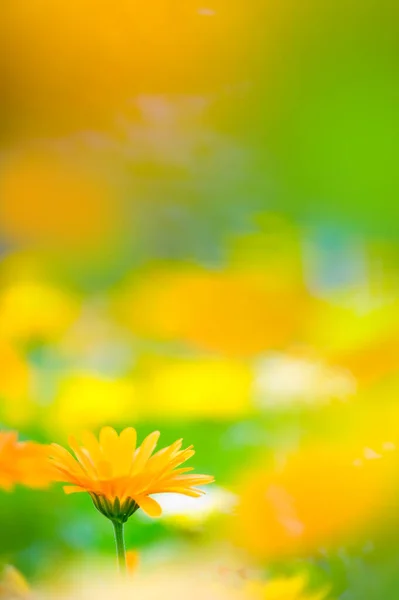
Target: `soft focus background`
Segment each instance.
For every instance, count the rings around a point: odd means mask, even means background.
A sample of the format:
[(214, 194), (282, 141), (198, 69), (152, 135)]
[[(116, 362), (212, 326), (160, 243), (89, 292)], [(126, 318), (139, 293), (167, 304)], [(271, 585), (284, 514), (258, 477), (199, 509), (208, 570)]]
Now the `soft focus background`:
[[(152, 521), (138, 514), (126, 526), (128, 548), (139, 552), (140, 568), (149, 571), (206, 555), (209, 569), (223, 580), (305, 573), (312, 585), (331, 586), (331, 597), (346, 600), (391, 600), (399, 597), (398, 445), (399, 441), (399, 282), (398, 71), (399, 9), (393, 0), (251, 0), (113, 0), (5, 0), (0, 11), (1, 136), (0, 141), (0, 427), (17, 430), (23, 439), (66, 444), (68, 434), (109, 424), (118, 428), (133, 424), (142, 436), (160, 428), (165, 446), (180, 437), (196, 446), (195, 469), (217, 478), (203, 499), (164, 498), (164, 518)], [(58, 485), (45, 492), (20, 488), (0, 495), (0, 559), (15, 564), (34, 584), (72, 568), (85, 569), (95, 560), (113, 561), (111, 525), (95, 511), (87, 494), (65, 497)]]

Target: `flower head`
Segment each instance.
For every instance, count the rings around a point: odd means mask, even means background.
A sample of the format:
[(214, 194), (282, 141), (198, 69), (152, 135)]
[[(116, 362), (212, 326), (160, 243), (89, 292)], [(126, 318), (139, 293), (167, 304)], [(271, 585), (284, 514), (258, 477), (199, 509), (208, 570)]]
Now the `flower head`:
[(150, 516), (160, 516), (161, 506), (150, 496), (159, 493), (171, 492), (199, 498), (204, 492), (195, 486), (211, 483), (214, 477), (206, 475), (187, 474), (192, 468), (181, 468), (179, 466), (195, 454), (192, 446), (181, 451), (182, 443), (181, 439), (153, 454), (160, 434), (156, 431), (147, 436), (141, 445), (136, 447), (136, 430), (131, 427), (124, 429), (119, 436), (112, 427), (105, 427), (100, 430), (99, 440), (90, 432), (83, 432), (81, 446), (72, 435), (69, 439), (69, 444), (75, 455), (75, 459), (65, 448), (53, 443), (51, 456), (57, 480), (72, 484), (63, 488), (66, 493), (82, 492), (86, 491), (90, 494), (97, 509), (110, 519), (125, 522), (139, 507)]
[(15, 484), (19, 483), (30, 487), (37, 488), (46, 487), (51, 480), (51, 471), (48, 464), (48, 447), (34, 442), (22, 442), (18, 441), (18, 434), (14, 431), (0, 431), (0, 488), (7, 490), (11, 490)]

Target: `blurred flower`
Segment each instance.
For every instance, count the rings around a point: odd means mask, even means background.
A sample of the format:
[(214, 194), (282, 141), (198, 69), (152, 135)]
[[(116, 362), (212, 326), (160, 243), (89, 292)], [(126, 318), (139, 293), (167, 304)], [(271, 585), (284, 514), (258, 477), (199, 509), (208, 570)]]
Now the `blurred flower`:
[(199, 498), (204, 492), (194, 486), (213, 482), (213, 477), (205, 475), (185, 474), (193, 468), (177, 468), (195, 454), (191, 446), (181, 451), (182, 439), (152, 455), (160, 434), (156, 431), (147, 436), (140, 447), (136, 447), (136, 431), (132, 428), (125, 428), (119, 436), (112, 427), (104, 427), (100, 432), (99, 440), (90, 432), (84, 432), (83, 437), (84, 446), (80, 446), (74, 437), (70, 437), (69, 443), (76, 456), (75, 460), (68, 451), (56, 444), (52, 444), (52, 458), (58, 480), (74, 484), (64, 488), (66, 493), (89, 492), (97, 509), (111, 519), (115, 518), (125, 522), (139, 507), (150, 516), (160, 516), (162, 507), (149, 495), (165, 492), (174, 492)]
[(30, 589), (28, 584), (20, 572), (11, 565), (7, 565), (3, 570), (0, 577), (0, 600), (22, 600), (31, 598)]
[(398, 334), (399, 329), (398, 310), (399, 306), (395, 296), (387, 296), (383, 295), (375, 297), (362, 287), (332, 297), (330, 302), (320, 302), (308, 318), (306, 335), (307, 341), (317, 348), (331, 366), (344, 369), (354, 377), (361, 388), (377, 382), (386, 376), (399, 371)]
[(273, 579), (267, 582), (248, 582), (244, 593), (246, 600), (324, 600), (328, 594), (328, 590), (324, 589), (317, 592), (310, 592), (306, 591), (308, 580), (302, 575), (296, 575), (298, 576)]
[(51, 470), (48, 463), (48, 459), (49, 451), (48, 447), (34, 442), (19, 442), (17, 433), (13, 431), (0, 431), (0, 487), (6, 490), (11, 490), (15, 484), (22, 484), (28, 487), (37, 488), (46, 487), (51, 480)]
[(26, 281), (16, 283), (5, 288), (0, 291), (0, 336), (4, 338), (23, 342), (36, 341), (47, 341), (63, 333), (71, 324), (77, 316), (79, 307), (75, 298), (61, 290), (47, 283)]
[(122, 298), (121, 311), (128, 326), (141, 335), (167, 339), (180, 339), (206, 350), (220, 352), (229, 355), (247, 357), (288, 342), (300, 326), (303, 312), (307, 308), (309, 299), (304, 286), (280, 273), (246, 269), (213, 271), (196, 268), (150, 273), (137, 288), (127, 291)]
[(354, 375), (362, 387), (374, 384), (381, 380), (386, 376), (395, 373), (399, 373), (399, 342), (398, 327), (392, 324), (391, 331), (375, 336), (370, 336), (370, 338), (356, 348), (344, 350), (332, 357), (332, 361), (339, 365), (343, 366)]
[(394, 463), (387, 452), (384, 456), (371, 451), (354, 450), (354, 443), (344, 446), (311, 446), (298, 451), (273, 468), (264, 465), (250, 475), (242, 485), (241, 500), (234, 521), (234, 538), (237, 544), (248, 549), (255, 557), (264, 558), (297, 555), (342, 542), (348, 534), (355, 533), (365, 524), (382, 514), (387, 499), (392, 495)]
[(98, 245), (102, 243), (109, 232), (113, 222), (110, 195), (105, 181), (95, 172), (59, 155), (53, 149), (49, 151), (28, 151), (17, 153), (4, 160), (0, 169), (0, 231), (7, 240), (19, 244), (48, 245), (66, 247), (70, 250), (78, 246), (86, 249), (94, 244)]
[(0, 396), (6, 398), (8, 402), (18, 401), (25, 398), (28, 393), (31, 374), (29, 367), (22, 354), (11, 344), (4, 340), (0, 339), (0, 364), (2, 365), (3, 375), (0, 381)]
[[(207, 19), (199, 11), (202, 5), (191, 0), (178, 5), (162, 0), (157, 0), (155, 4), (133, 4), (127, 0), (119, 0), (116, 7), (103, 0), (71, 0), (66, 4), (60, 0), (52, 2), (21, 0), (3, 9), (0, 21), (0, 56), (7, 54), (9, 60), (0, 61), (1, 80), (8, 80), (6, 104), (1, 106), (10, 109), (8, 131), (27, 137), (32, 131), (42, 137), (53, 131), (84, 128), (90, 130), (112, 123), (137, 93), (159, 92), (185, 95), (212, 90), (222, 91), (244, 77), (241, 66), (245, 57), (248, 61), (248, 44), (268, 46), (264, 53), (267, 64), (280, 54), (269, 48), (281, 44), (281, 35), (287, 36), (286, 13), (273, 6), (263, 5), (247, 10), (240, 4), (232, 4), (224, 0), (218, 2), (218, 14), (223, 17)], [(260, 26), (260, 22), (268, 24), (267, 35)], [(220, 39), (231, 39), (229, 46), (220, 43)], [(212, 60), (217, 52), (217, 61)]]
[(251, 400), (253, 381), (253, 376), (251, 368), (247, 363), (229, 359), (199, 357), (182, 359), (151, 361), (147, 370), (144, 364), (144, 373), (140, 389), (140, 396), (146, 400), (141, 403), (141, 410), (144, 415), (158, 414), (167, 419), (188, 419), (209, 418), (214, 419), (237, 418), (247, 414), (251, 411)]
[(63, 432), (73, 430), (97, 427), (105, 422), (123, 420), (134, 417), (136, 412), (135, 402), (136, 396), (134, 385), (127, 380), (110, 378), (95, 373), (84, 372), (73, 374), (67, 377), (61, 382), (59, 391), (54, 403), (49, 408), (46, 414), (46, 419), (49, 427)]

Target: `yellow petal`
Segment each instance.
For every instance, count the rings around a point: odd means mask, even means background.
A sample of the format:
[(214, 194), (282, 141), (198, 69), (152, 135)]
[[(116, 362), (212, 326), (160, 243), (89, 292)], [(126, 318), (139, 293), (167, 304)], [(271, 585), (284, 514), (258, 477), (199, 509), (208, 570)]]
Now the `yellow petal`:
[(131, 475), (137, 474), (143, 469), (151, 455), (156, 445), (160, 435), (160, 431), (155, 431), (148, 435), (145, 439), (140, 447), (136, 450), (136, 454), (133, 461), (133, 467), (132, 465)]
[(183, 483), (187, 486), (198, 485), (202, 485), (209, 484), (214, 482), (214, 477), (206, 475), (198, 474), (182, 474), (174, 478), (175, 482)]
[(52, 458), (63, 465), (65, 470), (76, 476), (84, 476), (84, 472), (80, 464), (66, 449), (61, 446), (57, 444), (53, 443), (50, 448), (50, 458)]
[(68, 441), (69, 445), (74, 452), (77, 459), (90, 478), (97, 479), (97, 473), (88, 455), (86, 455), (84, 450), (79, 445), (75, 437), (73, 436), (69, 436)]
[(100, 443), (105, 459), (113, 466), (115, 465), (117, 458), (118, 453), (119, 439), (118, 435), (114, 429), (108, 426), (102, 428), (100, 432)]
[(161, 483), (158, 487), (158, 485), (151, 486), (149, 493), (155, 494), (156, 493), (174, 493), (196, 498), (200, 497), (206, 493), (202, 490), (193, 488), (194, 489), (177, 486), (172, 486), (174, 485), (165, 486)]
[(100, 478), (101, 479), (109, 479), (113, 477), (113, 471), (112, 466), (110, 462), (106, 460), (103, 460), (98, 462), (98, 470)]
[(67, 482), (80, 485), (80, 482), (87, 478), (83, 476), (77, 476), (73, 475), (70, 471), (65, 469), (62, 465), (53, 462), (54, 472), (53, 481)]
[(117, 464), (115, 465), (116, 469), (115, 476), (120, 477), (129, 474), (132, 465), (133, 457), (136, 445), (137, 436), (135, 428), (129, 427), (122, 431), (119, 437)]
[(82, 434), (82, 441), (84, 446), (87, 450), (90, 455), (92, 460), (95, 465), (98, 461), (103, 460), (103, 454), (99, 443), (95, 435), (90, 431), (84, 431)]
[(182, 444), (182, 439), (175, 442), (171, 445), (160, 450), (153, 455), (148, 461), (146, 466), (146, 470), (152, 474), (157, 473), (159, 477), (164, 471), (169, 469), (169, 464), (173, 457), (174, 458), (179, 451)]
[(176, 467), (185, 462), (195, 454), (195, 452), (192, 448), (192, 445), (186, 449), (182, 451), (178, 451), (177, 453), (173, 453), (172, 455), (166, 463), (158, 473), (158, 478), (168, 478)]
[(158, 502), (152, 498), (148, 496), (142, 496), (135, 500), (140, 507), (148, 516), (153, 517), (159, 517), (162, 513), (162, 509)]
[(64, 486), (63, 489), (65, 493), (65, 494), (70, 495), (68, 494), (76, 493), (85, 492), (86, 490), (80, 487), (76, 486)]

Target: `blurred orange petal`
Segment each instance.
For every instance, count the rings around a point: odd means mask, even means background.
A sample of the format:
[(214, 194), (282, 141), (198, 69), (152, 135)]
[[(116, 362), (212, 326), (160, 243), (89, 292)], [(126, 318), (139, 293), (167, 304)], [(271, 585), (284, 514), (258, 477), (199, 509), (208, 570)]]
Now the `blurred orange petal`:
[(122, 312), (127, 323), (136, 333), (157, 338), (183, 340), (204, 350), (220, 352), (228, 355), (248, 357), (287, 343), (300, 328), (303, 313), (308, 307), (309, 297), (304, 287), (280, 274), (248, 271), (208, 271), (197, 268), (150, 273), (137, 288), (127, 292), (122, 301)]
[(236, 541), (256, 556), (264, 558), (294, 555), (342, 542), (349, 533), (354, 533), (382, 512), (392, 487), (393, 464), (388, 456), (381, 456), (380, 460), (364, 460), (364, 453), (361, 447), (356, 451), (348, 446), (315, 446), (303, 449), (288, 457), (282, 466), (274, 468), (262, 468), (248, 476), (243, 486), (240, 506), (235, 521)]

